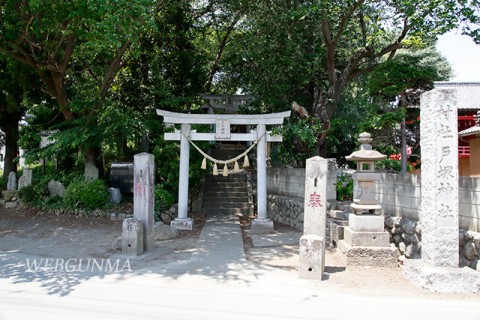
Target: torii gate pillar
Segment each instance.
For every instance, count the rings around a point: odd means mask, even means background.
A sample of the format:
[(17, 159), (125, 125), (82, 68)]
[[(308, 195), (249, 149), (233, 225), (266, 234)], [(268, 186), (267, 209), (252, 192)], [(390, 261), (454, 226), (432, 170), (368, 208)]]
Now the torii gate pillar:
[(265, 124), (257, 124), (257, 139), (260, 139), (257, 145), (257, 218), (252, 221), (252, 232), (257, 233), (269, 232), (274, 230), (272, 221), (267, 218), (267, 180), (266, 157), (267, 144), (266, 143), (266, 128)]
[(190, 136), (190, 124), (186, 123), (181, 123), (180, 148), (180, 157), (179, 180), (179, 191), (178, 196), (179, 200), (178, 205), (178, 217), (174, 219), (171, 223), (171, 225), (180, 230), (193, 230), (193, 220), (188, 217), (189, 172), (189, 165), (190, 149), (189, 142), (186, 138)]

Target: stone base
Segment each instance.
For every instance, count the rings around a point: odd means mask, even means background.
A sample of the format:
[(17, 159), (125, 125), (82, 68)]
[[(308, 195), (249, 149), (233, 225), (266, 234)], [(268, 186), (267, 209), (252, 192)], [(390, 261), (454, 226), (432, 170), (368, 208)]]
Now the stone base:
[(383, 216), (368, 214), (359, 215), (353, 214), (349, 214), (348, 218), (349, 222), (349, 226), (352, 231), (359, 232), (384, 232), (385, 230), (384, 218)]
[(325, 264), (325, 238), (317, 235), (305, 235), (300, 238), (299, 247), (299, 274), (300, 278), (307, 279), (322, 280)]
[(346, 260), (347, 267), (350, 266), (359, 266), (382, 267), (394, 268), (398, 267), (398, 259), (399, 253), (397, 248), (393, 247), (368, 247), (352, 246), (344, 240), (340, 240), (338, 243), (339, 250), (343, 253)]
[(174, 227), (179, 230), (193, 230), (194, 222), (191, 218), (182, 219), (176, 218), (171, 222), (170, 226)]
[(476, 293), (480, 292), (480, 272), (479, 272), (467, 267), (460, 268), (446, 267), (435, 267), (430, 265), (422, 259), (417, 260), (406, 260), (403, 269), (403, 274), (415, 285), (424, 289), (435, 292), (450, 293)]
[(19, 205), (18, 200), (16, 201), (5, 202), (4, 207), (7, 209), (13, 209), (18, 207)]
[(344, 240), (352, 246), (373, 247), (389, 247), (389, 242), (390, 236), (388, 232), (358, 232), (352, 231), (351, 227), (345, 227), (344, 232)]
[(353, 208), (356, 214), (360, 214), (365, 213), (365, 214), (372, 213), (379, 215), (381, 214), (381, 206), (379, 205), (365, 205), (353, 203), (349, 206), (352, 208)]
[(255, 219), (252, 221), (251, 232), (254, 233), (258, 233), (256, 234), (263, 233), (267, 233), (272, 232), (274, 231), (274, 227), (273, 223), (274, 222), (269, 219)]
[(122, 229), (122, 253), (130, 255), (139, 255), (143, 253), (144, 249), (144, 245), (143, 238), (144, 240), (143, 230), (143, 226), (142, 221), (138, 220), (134, 218), (130, 218), (123, 220)]

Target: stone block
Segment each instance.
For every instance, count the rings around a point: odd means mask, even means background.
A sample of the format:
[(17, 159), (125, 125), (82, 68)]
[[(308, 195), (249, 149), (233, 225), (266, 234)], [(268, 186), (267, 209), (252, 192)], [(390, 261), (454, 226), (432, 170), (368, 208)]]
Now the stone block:
[(273, 232), (274, 228), (273, 221), (269, 219), (254, 219), (252, 222), (251, 228), (251, 232), (254, 233), (258, 234), (265, 233)]
[(399, 250), (392, 246), (384, 247), (368, 247), (352, 246), (344, 240), (339, 240), (338, 247), (345, 257), (347, 267), (352, 266), (361, 266), (394, 268), (398, 267)]
[(299, 274), (300, 278), (308, 279), (321, 280), (323, 275), (325, 263), (325, 241), (324, 237), (316, 235), (305, 235), (300, 238), (299, 249), (299, 256), (300, 260), (299, 267)]
[(124, 254), (135, 255), (141, 255), (144, 251), (143, 236), (143, 226), (142, 221), (134, 218), (130, 218), (123, 220), (122, 229), (122, 251)]
[(2, 195), (5, 201), (7, 202), (12, 201), (12, 199), (16, 198), (17, 195), (17, 191), (15, 190), (4, 190), (3, 192), (2, 190)]
[(346, 217), (344, 211), (342, 210), (337, 210), (331, 209), (328, 214), (331, 218), (343, 220), (345, 220)]
[(18, 201), (11, 201), (9, 202), (5, 202), (5, 208), (8, 209), (13, 209), (18, 207)]
[(179, 230), (193, 230), (194, 225), (194, 221), (190, 218), (183, 219), (175, 218), (175, 219), (171, 221), (171, 226), (174, 227)]
[(362, 215), (350, 214), (349, 217), (349, 226), (352, 231), (359, 232), (384, 232), (384, 216), (372, 215), (366, 214)]
[(480, 272), (474, 270), (468, 267), (459, 268), (451, 267), (434, 267), (422, 259), (417, 260), (406, 260), (403, 269), (403, 274), (415, 285), (429, 291), (447, 293), (480, 293)]
[(390, 236), (388, 232), (355, 232), (350, 229), (350, 227), (346, 227), (344, 230), (344, 240), (352, 246), (373, 247), (389, 247), (389, 240)]
[(65, 186), (60, 182), (52, 179), (48, 182), (47, 186), (50, 196), (59, 196), (63, 198), (65, 193)]

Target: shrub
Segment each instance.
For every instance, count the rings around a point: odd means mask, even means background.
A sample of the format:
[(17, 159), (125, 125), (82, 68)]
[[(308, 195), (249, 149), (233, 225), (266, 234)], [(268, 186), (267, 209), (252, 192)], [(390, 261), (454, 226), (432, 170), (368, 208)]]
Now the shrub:
[(352, 200), (353, 198), (353, 180), (351, 176), (352, 175), (343, 174), (337, 177), (336, 186), (337, 200), (342, 201), (348, 200)]
[(163, 189), (161, 185), (156, 185), (154, 191), (155, 204), (155, 208), (154, 208), (156, 213), (161, 213), (167, 210), (172, 206), (174, 202), (174, 198), (167, 190)]
[(97, 180), (90, 182), (85, 182), (80, 179), (76, 179), (69, 184), (65, 192), (64, 202), (66, 206), (73, 208), (77, 208), (89, 210), (102, 209), (106, 207), (108, 203), (109, 197), (108, 190), (106, 184), (101, 180)]

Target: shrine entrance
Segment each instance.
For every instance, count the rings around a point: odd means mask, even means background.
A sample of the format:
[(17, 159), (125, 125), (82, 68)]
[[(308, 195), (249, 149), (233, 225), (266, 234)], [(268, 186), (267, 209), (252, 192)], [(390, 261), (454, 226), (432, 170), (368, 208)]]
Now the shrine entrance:
[[(257, 149), (257, 217), (252, 222), (252, 230), (264, 231), (273, 230), (273, 222), (267, 218), (267, 179), (266, 164), (267, 142), (282, 142), (282, 135), (273, 135), (265, 129), (267, 125), (282, 125), (285, 118), (290, 117), (290, 111), (278, 113), (245, 115), (241, 114), (188, 114), (178, 113), (157, 109), (157, 115), (164, 117), (164, 123), (181, 125), (181, 129), (171, 133), (165, 133), (164, 140), (180, 141), (180, 157), (178, 207), (178, 215), (170, 224), (178, 229), (193, 230), (193, 220), (188, 217), (188, 194), (189, 170), (190, 142), (194, 145), (193, 141), (241, 141), (252, 142), (251, 146), (245, 153), (256, 145)], [(214, 125), (214, 133), (198, 133), (190, 128), (192, 124), (205, 124)], [(230, 129), (232, 125), (247, 125), (257, 129), (247, 133), (232, 133)], [(237, 160), (233, 159), (225, 161), (209, 159), (217, 164), (224, 165)]]

